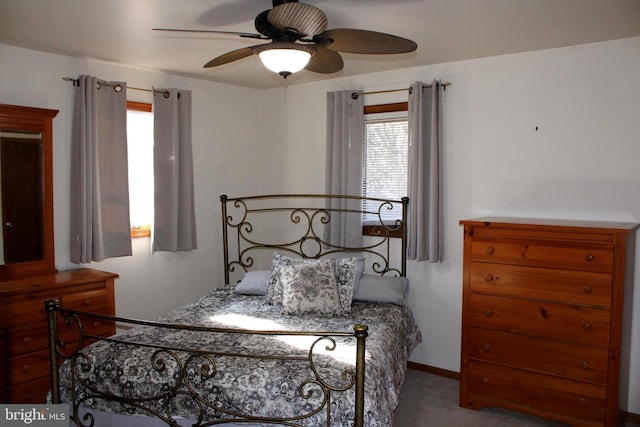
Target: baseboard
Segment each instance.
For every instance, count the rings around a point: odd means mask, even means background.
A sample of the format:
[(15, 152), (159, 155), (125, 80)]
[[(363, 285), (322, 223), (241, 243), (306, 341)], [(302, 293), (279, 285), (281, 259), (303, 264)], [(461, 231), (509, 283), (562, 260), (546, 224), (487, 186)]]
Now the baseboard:
[[(435, 367), (414, 362), (409, 361), (407, 364), (408, 368), (425, 372), (436, 375), (450, 378), (458, 380), (460, 379), (460, 374), (457, 372)], [(618, 414), (618, 418), (620, 422), (625, 423), (631, 423), (640, 424), (640, 414), (630, 413), (625, 411), (619, 410)]]
[(631, 413), (624, 411), (620, 410), (618, 414), (618, 418), (620, 422), (625, 423), (629, 423), (640, 424), (640, 414)]
[(452, 371), (444, 369), (431, 366), (409, 361), (406, 366), (410, 369), (413, 369), (429, 373), (436, 375), (450, 378), (458, 380), (461, 378), (459, 372)]

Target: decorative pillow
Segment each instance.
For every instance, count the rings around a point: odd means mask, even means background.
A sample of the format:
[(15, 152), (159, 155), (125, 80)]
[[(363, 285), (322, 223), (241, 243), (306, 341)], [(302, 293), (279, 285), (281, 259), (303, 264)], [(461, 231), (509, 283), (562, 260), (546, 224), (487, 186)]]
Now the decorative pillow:
[(288, 266), (284, 265), (277, 267), (279, 278), (282, 284), (282, 298), (283, 314), (297, 315), (302, 314), (334, 315), (343, 314), (343, 310), (340, 304), (334, 264), (330, 259), (322, 262), (308, 263), (300, 263)]
[(279, 266), (286, 266), (302, 264), (310, 264), (329, 261), (334, 263), (334, 260), (305, 259), (291, 258), (279, 252), (273, 252), (271, 273), (267, 285), (266, 300), (268, 304), (278, 305), (282, 304), (282, 284), (279, 277), (280, 273), (278, 269)]
[(365, 267), (365, 257), (355, 256), (354, 257), (336, 258), (334, 258), (338, 261), (342, 259), (348, 259), (352, 258), (355, 259), (355, 264), (354, 285), (354, 291), (357, 289), (360, 279), (364, 271)]
[(263, 296), (266, 294), (268, 281), (271, 274), (271, 270), (259, 270), (253, 271), (246, 272), (242, 280), (235, 286), (234, 291), (236, 294), (249, 295), (259, 295)]
[(357, 290), (354, 295), (353, 299), (359, 301), (364, 301), (388, 303), (393, 303), (399, 305), (406, 305), (406, 301), (409, 283), (408, 279), (404, 277), (376, 276), (377, 275), (362, 274)]
[[(358, 259), (354, 258), (342, 258), (336, 260), (335, 271), (337, 280), (338, 292), (341, 306), (345, 314), (351, 311), (351, 305), (357, 281), (359, 278), (357, 274), (357, 269)], [(361, 266), (364, 268), (364, 259)], [(362, 275), (362, 271), (360, 271), (360, 276)]]
[(284, 266), (306, 264), (313, 265), (319, 263), (331, 263), (334, 267), (338, 286), (339, 302), (345, 314), (350, 312), (354, 291), (364, 268), (364, 258), (354, 258), (356, 257), (333, 259), (329, 258), (325, 259), (299, 259), (291, 258), (279, 252), (274, 252), (273, 257), (271, 274), (268, 281), (266, 296), (267, 302), (274, 305), (278, 305), (282, 304), (282, 285), (280, 277), (281, 272), (277, 267)]

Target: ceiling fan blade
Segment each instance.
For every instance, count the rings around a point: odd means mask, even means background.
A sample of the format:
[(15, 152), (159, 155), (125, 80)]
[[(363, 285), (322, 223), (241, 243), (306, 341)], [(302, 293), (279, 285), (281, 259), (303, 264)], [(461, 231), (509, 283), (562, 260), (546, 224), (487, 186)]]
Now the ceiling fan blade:
[[(417, 50), (417, 44), (411, 40), (397, 36), (373, 31), (354, 29), (330, 29), (314, 37), (314, 40), (323, 45), (330, 50), (340, 52), (362, 54), (390, 54), (411, 52)], [(328, 44), (324, 44), (326, 39), (334, 41)]]
[(338, 52), (331, 51), (322, 46), (315, 46), (316, 53), (311, 57), (309, 62), (305, 68), (306, 70), (318, 73), (329, 74), (337, 72), (343, 69), (344, 64), (342, 58)]
[(253, 48), (256, 46), (247, 47), (231, 51), (217, 57), (213, 59), (204, 65), (204, 68), (209, 68), (222, 65), (238, 60), (245, 58), (254, 54)]
[(313, 36), (322, 33), (327, 29), (328, 21), (326, 16), (319, 8), (302, 3), (292, 2), (282, 4), (274, 7), (268, 12), (267, 18), (270, 23), (281, 30), (292, 29), (301, 37)]
[(265, 39), (269, 39), (259, 34), (242, 32), (227, 31), (213, 30), (204, 30), (182, 29), (158, 28), (152, 28), (153, 31), (181, 32), (190, 33), (210, 33), (217, 34), (236, 35), (244, 38)]

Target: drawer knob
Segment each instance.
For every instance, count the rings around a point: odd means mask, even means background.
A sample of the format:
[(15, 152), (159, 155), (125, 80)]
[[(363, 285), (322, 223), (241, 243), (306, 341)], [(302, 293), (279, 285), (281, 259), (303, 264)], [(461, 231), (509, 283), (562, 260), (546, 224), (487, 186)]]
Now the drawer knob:
[(26, 402), (30, 402), (32, 400), (32, 396), (30, 392), (29, 394), (28, 392), (23, 395), (23, 400)]
[(86, 307), (90, 305), (91, 305), (91, 299), (87, 298), (86, 298), (82, 300), (82, 305)]
[(96, 328), (98, 328), (100, 326), (101, 322), (99, 321), (94, 321), (93, 323), (93, 327)]
[(482, 345), (482, 349), (487, 352), (491, 350), (491, 345), (486, 343)]
[(594, 255), (590, 253), (588, 254), (587, 254), (585, 258), (587, 262), (590, 262), (594, 260)]
[(494, 252), (494, 248), (490, 246), (485, 248), (485, 253), (488, 254), (492, 254)]
[(483, 312), (486, 317), (491, 317), (492, 315), (493, 314), (491, 309), (485, 309)]
[(490, 274), (487, 274), (485, 277), (485, 281), (487, 282), (491, 282), (494, 281), (494, 276)]
[(24, 337), (22, 341), (22, 344), (25, 345), (25, 346), (30, 344), (31, 340), (31, 338), (29, 337)]
[(592, 287), (589, 285), (585, 285), (583, 288), (584, 293), (587, 294), (591, 294), (592, 292)]
[(484, 384), (488, 384), (489, 380), (488, 377), (484, 376), (481, 378), (481, 382)]
[(591, 327), (590, 323), (588, 321), (584, 321), (582, 325), (582, 328), (585, 330), (589, 330)]
[(21, 371), (24, 373), (26, 373), (30, 372), (31, 368), (31, 366), (29, 365), (24, 365), (21, 369)]
[(589, 363), (586, 361), (582, 361), (580, 365), (582, 369), (588, 369), (589, 367)]
[(578, 402), (581, 406), (585, 406), (586, 404), (586, 399), (583, 397), (582, 397), (578, 399)]

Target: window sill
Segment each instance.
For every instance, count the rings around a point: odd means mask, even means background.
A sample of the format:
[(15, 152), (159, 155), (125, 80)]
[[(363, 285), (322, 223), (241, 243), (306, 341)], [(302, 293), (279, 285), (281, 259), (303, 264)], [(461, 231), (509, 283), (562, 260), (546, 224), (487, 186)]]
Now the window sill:
[(132, 227), (131, 230), (131, 237), (134, 238), (150, 237), (151, 235), (151, 228), (150, 224), (146, 224), (148, 225), (136, 226)]
[(402, 238), (402, 230), (392, 230), (386, 229), (379, 225), (373, 226), (375, 225), (363, 225), (362, 230), (362, 234), (366, 236), (384, 236), (388, 232), (389, 237), (396, 238)]

